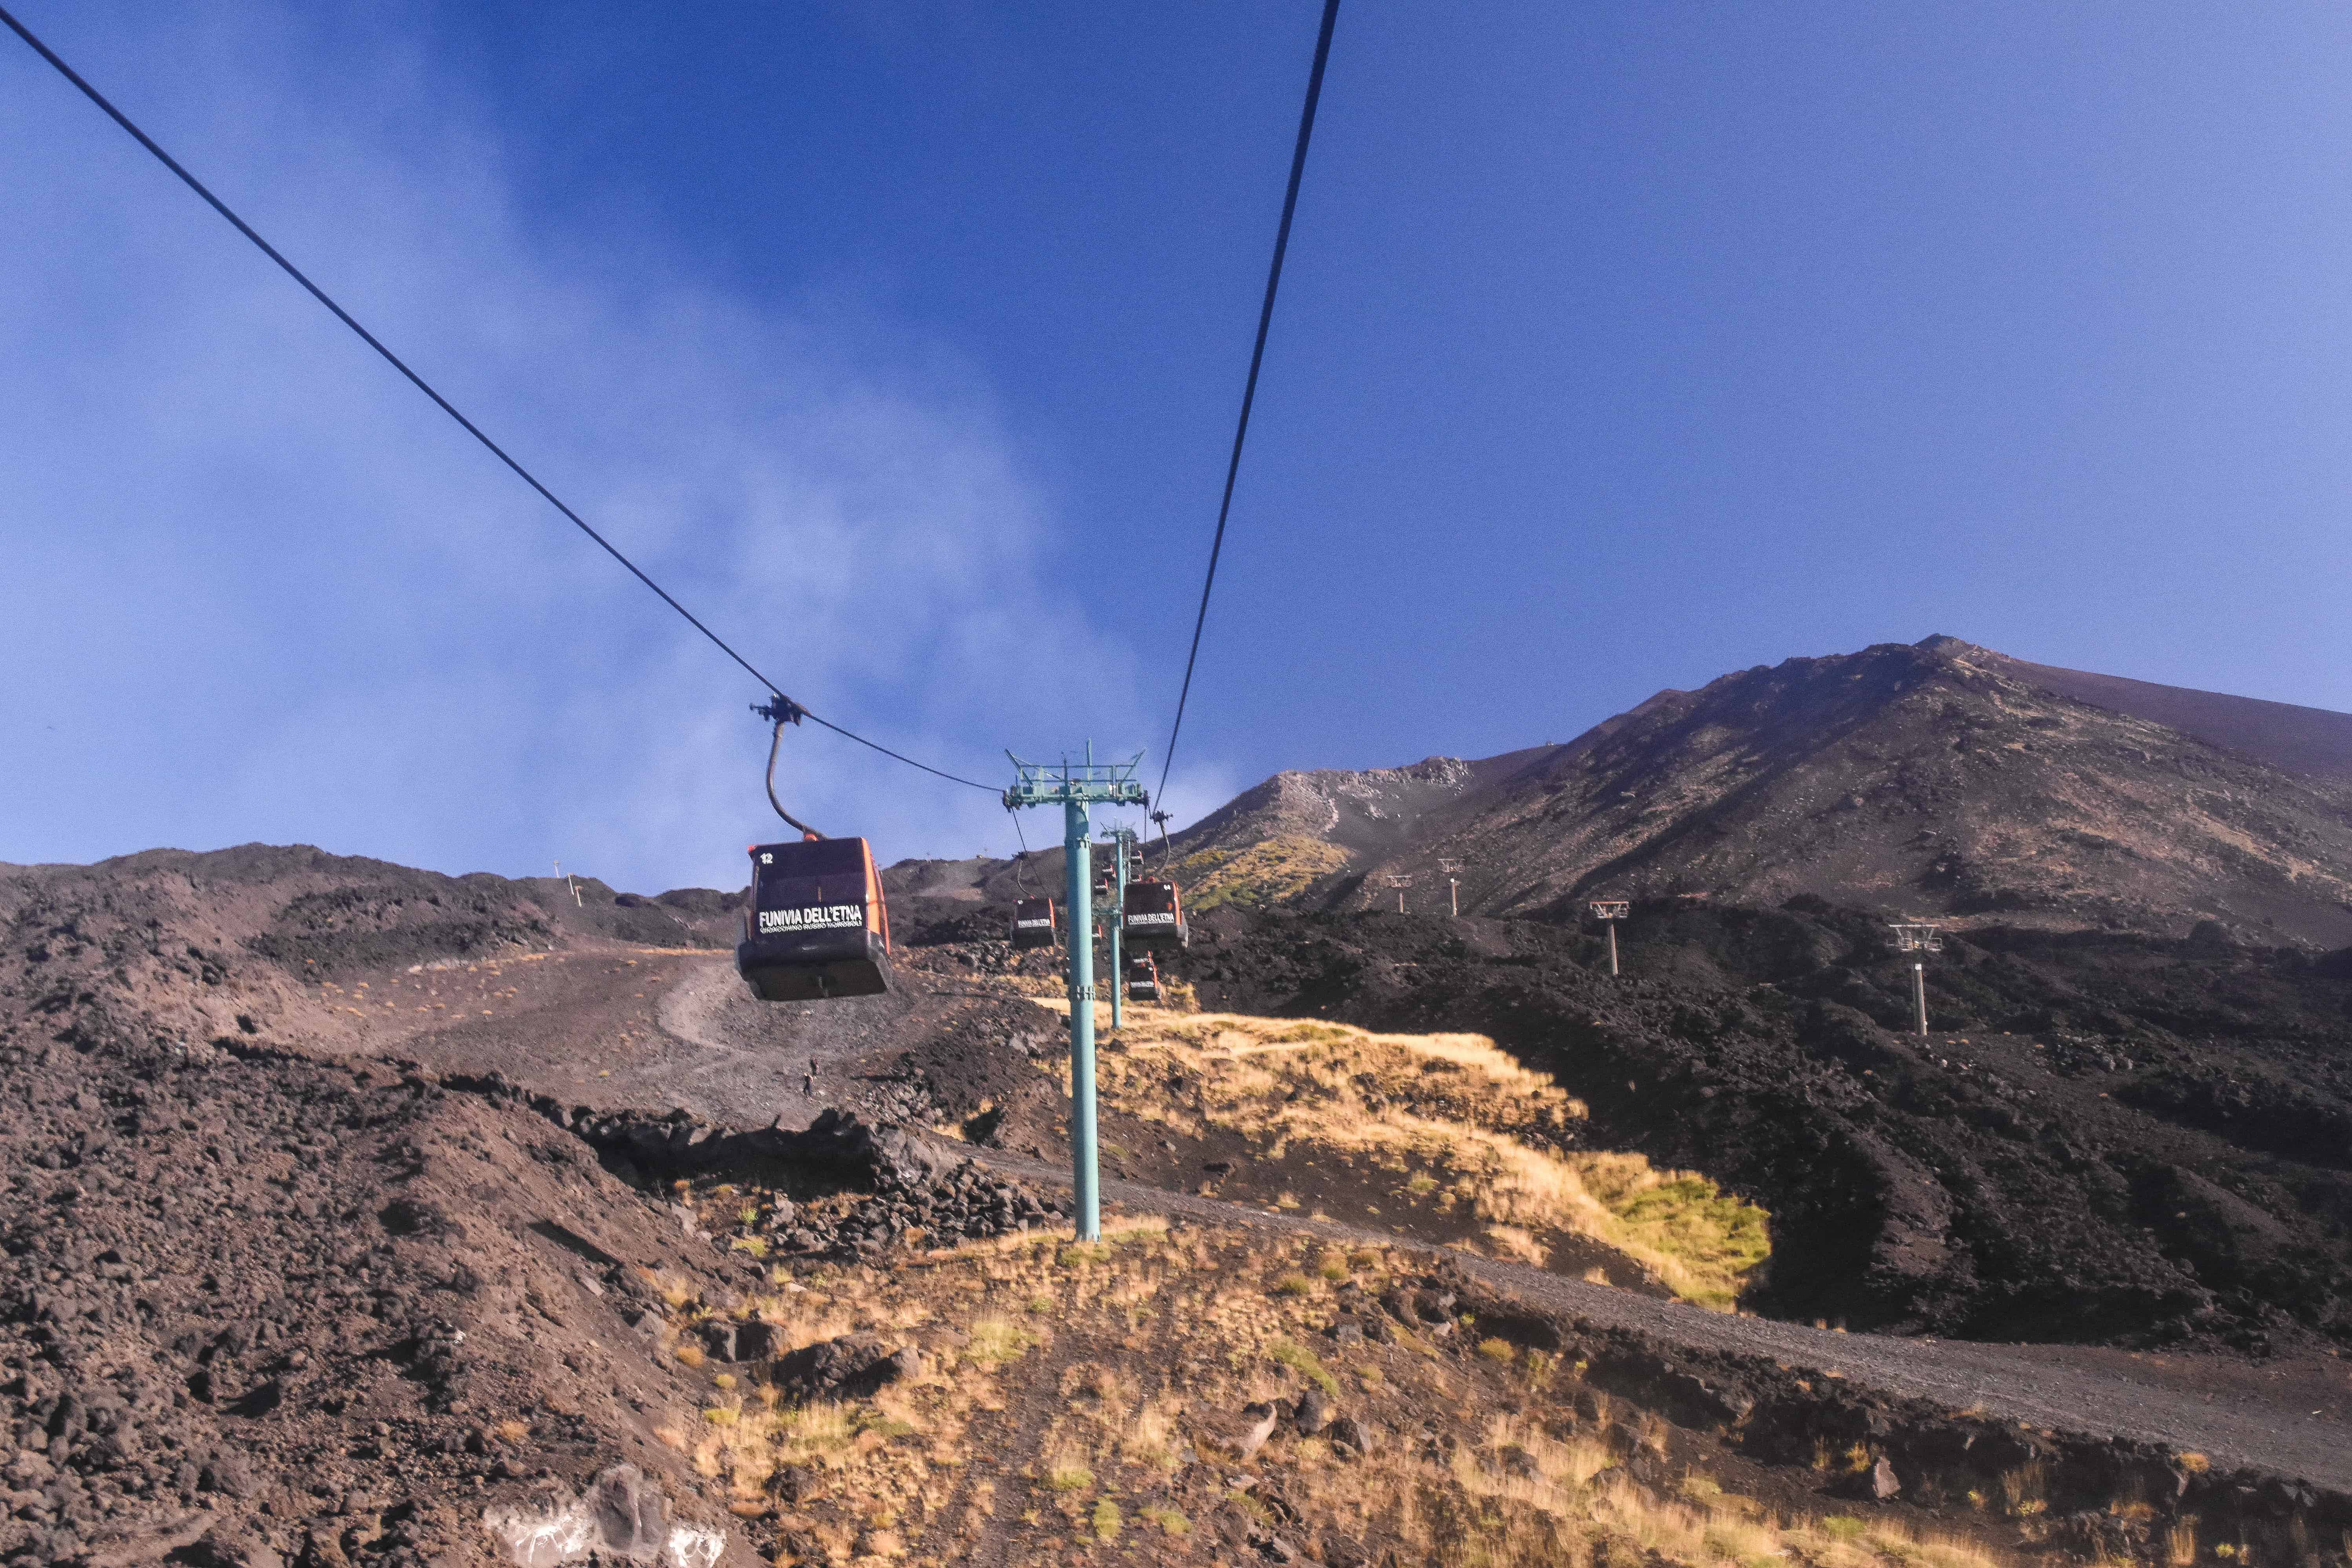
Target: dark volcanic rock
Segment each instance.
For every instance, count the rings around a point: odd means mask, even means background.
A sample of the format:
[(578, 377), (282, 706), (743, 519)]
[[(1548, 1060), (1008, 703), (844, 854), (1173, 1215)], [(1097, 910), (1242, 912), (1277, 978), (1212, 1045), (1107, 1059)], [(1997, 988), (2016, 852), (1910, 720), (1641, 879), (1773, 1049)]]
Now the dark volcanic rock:
[[(1886, 1330), (1967, 1337), (2284, 1348), (2301, 1337), (2352, 1342), (2352, 1076), (2339, 1046), (2352, 1006), (2352, 969), (2290, 949), (2009, 930), (1954, 932), (1927, 966), (1933, 1037), (1907, 1034), (1909, 969), (1873, 915), (1801, 898), (1780, 910), (1638, 904), (1622, 934), (1623, 976), (1612, 981), (1594, 934), (1568, 923), (1213, 911), (1183, 964), (1208, 1006), (1339, 1018), (1381, 1029), (1480, 1029), (1582, 1100), (1591, 1113), (1578, 1140), (1705, 1172), (1770, 1211), (1774, 1256), (1748, 1301), (1758, 1310)], [(1409, 1325), (1426, 1321), (1422, 1302), (1393, 1296), (1386, 1314)]]
[[(483, 1439), (492, 1412), (611, 1403), (616, 1391), (668, 1397), (674, 1365), (626, 1325), (646, 1312), (635, 1264), (702, 1288), (724, 1261), (605, 1173), (572, 1135), (493, 1097), (457, 1094), (377, 1062), (320, 1060), (268, 1043), (270, 1027), (203, 1035), (205, 1017), (273, 1019), (274, 982), (250, 963), (170, 932), (168, 898), (137, 879), (89, 900), (0, 879), (0, 1134), (23, 1153), (0, 1196), (0, 1431), (9, 1433), (0, 1561), (239, 1563), (344, 1561), (316, 1544), (341, 1531), (299, 1521), (319, 1510), (367, 1511), (371, 1563), (471, 1561), (482, 1544), (482, 1509), (506, 1505), (525, 1469)], [(582, 1416), (551, 1432), (528, 1468), (583, 1478), (631, 1436), (619, 1424)], [(656, 1483), (685, 1509), (702, 1483), (682, 1461)], [(535, 1347), (525, 1317), (562, 1333), (562, 1359)], [(593, 1215), (594, 1242), (544, 1218)], [(470, 1513), (416, 1499), (467, 1497)]]
[[(763, 1129), (743, 1131), (700, 1121), (679, 1110), (658, 1116), (638, 1110), (573, 1116), (548, 1097), (532, 1096), (504, 1081), (451, 1079), (449, 1082), (529, 1105), (559, 1125), (568, 1125), (617, 1169), (656, 1178), (726, 1176), (730, 1179), (804, 1180), (814, 1173), (838, 1187), (870, 1193), (873, 1199), (833, 1221), (801, 1214), (786, 1199), (764, 1226), (788, 1252), (856, 1258), (880, 1252), (917, 1231), (945, 1239), (975, 1239), (1028, 1230), (1061, 1212), (1059, 1203), (1041, 1200), (1019, 1184), (992, 1175), (964, 1156), (901, 1128), (876, 1128), (855, 1115), (828, 1107), (804, 1130)], [(720, 1359), (756, 1359), (729, 1339), (712, 1343)], [(680, 1210), (681, 1225), (692, 1225), (691, 1212)]]
[(920, 1357), (910, 1350), (887, 1350), (877, 1337), (861, 1332), (808, 1346), (777, 1359), (771, 1373), (776, 1386), (790, 1397), (802, 1402), (866, 1397), (891, 1384), (919, 1373)]

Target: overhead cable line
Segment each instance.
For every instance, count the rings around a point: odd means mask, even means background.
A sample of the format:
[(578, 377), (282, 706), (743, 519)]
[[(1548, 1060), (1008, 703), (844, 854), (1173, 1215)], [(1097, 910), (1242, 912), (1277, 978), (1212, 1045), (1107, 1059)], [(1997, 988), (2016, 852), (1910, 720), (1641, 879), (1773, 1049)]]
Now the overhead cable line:
[(0, 5), (2, 22), (255, 246), (510, 470), (763, 687), (820, 726), (898, 761), (949, 781), (996, 794), (999, 787), (954, 775), (906, 756), (821, 717), (786, 697), (778, 687), (635, 564), (355, 319), (13, 15)]
[(1152, 797), (1157, 804), (1164, 795), (1198, 655), (1273, 313), (1339, 8), (1339, 0), (1326, 0), (1255, 342), (1194, 629), (1159, 785)]

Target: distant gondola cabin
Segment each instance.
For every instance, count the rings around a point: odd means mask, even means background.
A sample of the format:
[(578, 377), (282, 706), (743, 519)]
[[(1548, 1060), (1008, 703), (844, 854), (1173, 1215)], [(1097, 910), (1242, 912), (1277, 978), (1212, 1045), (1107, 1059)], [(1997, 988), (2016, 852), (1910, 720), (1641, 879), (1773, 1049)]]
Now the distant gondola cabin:
[(1020, 899), (1015, 902), (1011, 934), (1012, 945), (1017, 949), (1034, 949), (1053, 946), (1059, 940), (1055, 907), (1051, 898)]
[(1127, 1000), (1137, 1002), (1158, 1003), (1161, 998), (1162, 993), (1155, 962), (1148, 954), (1130, 961), (1127, 966)]
[(1189, 935), (1176, 883), (1161, 878), (1148, 878), (1130, 883), (1126, 889), (1121, 925), (1124, 941), (1129, 945), (1148, 949), (1181, 948), (1189, 945)]
[(800, 1001), (876, 994), (887, 993), (889, 933), (887, 903), (867, 841), (860, 837), (754, 846), (751, 849), (751, 886), (738, 956), (739, 971), (759, 997), (772, 1001)]

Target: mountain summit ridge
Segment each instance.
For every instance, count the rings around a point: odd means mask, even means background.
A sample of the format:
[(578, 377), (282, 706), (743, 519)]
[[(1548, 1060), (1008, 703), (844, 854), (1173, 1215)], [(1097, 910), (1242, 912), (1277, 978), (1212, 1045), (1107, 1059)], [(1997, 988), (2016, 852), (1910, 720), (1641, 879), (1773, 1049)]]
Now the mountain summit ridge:
[[(1443, 889), (1442, 860), (1456, 860), (1463, 912), (1510, 915), (1572, 913), (1585, 899), (1702, 893), (1742, 903), (1776, 903), (1799, 894), (1956, 921), (2181, 934), (2207, 921), (2242, 939), (2337, 946), (2352, 942), (2352, 715), (2041, 666), (1940, 633), (1924, 639), (1737, 670), (1692, 691), (1665, 689), (1567, 742), (1475, 760), (1433, 757), (1401, 769), (1286, 771), (1256, 786), (1173, 839), (1171, 855), (1202, 896), (1368, 908), (1393, 899), (1391, 878)], [(1292, 874), (1262, 889), (1248, 883), (1275, 845)]]

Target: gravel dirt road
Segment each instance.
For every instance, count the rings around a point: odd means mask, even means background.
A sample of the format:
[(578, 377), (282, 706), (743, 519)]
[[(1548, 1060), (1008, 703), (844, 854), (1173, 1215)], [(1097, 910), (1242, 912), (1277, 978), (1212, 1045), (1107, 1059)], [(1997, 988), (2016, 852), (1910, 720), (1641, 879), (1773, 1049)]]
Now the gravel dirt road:
[[(751, 997), (736, 974), (731, 952), (614, 947), (373, 976), (370, 993), (404, 1002), (365, 1038), (368, 1049), (415, 1058), (443, 1071), (500, 1072), (542, 1093), (598, 1108), (678, 1106), (730, 1125), (803, 1127), (826, 1105), (874, 1113), (887, 1111), (888, 1063), (899, 1047), (931, 1037), (968, 998), (963, 990), (914, 977), (886, 995), (818, 1004), (763, 1004)], [(467, 998), (452, 1016), (407, 1003), (430, 994)]]

